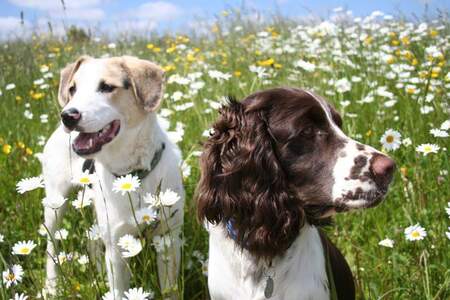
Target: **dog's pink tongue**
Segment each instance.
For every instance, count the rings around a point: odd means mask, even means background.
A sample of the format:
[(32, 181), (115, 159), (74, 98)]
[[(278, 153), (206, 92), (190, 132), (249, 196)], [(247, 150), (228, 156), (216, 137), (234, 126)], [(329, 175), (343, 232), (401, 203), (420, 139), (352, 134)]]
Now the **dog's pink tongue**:
[(75, 139), (73, 143), (74, 148), (78, 151), (89, 150), (91, 150), (96, 147), (98, 143), (97, 142), (98, 133), (80, 133)]

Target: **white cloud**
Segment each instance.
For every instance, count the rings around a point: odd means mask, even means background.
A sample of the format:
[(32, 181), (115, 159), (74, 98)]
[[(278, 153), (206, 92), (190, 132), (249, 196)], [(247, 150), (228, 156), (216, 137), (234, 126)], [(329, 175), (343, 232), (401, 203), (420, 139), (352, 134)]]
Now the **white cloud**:
[(68, 0), (64, 1), (66, 10), (64, 11), (62, 4), (60, 0), (7, 0), (11, 3), (17, 6), (27, 8), (39, 10), (49, 15), (53, 19), (68, 19), (86, 21), (95, 21), (102, 20), (105, 16), (105, 12), (97, 6), (111, 0)]
[[(11, 3), (17, 6), (42, 10), (54, 10), (58, 8), (62, 8), (62, 4), (60, 0), (7, 0)], [(66, 0), (64, 2), (67, 9), (71, 8), (75, 9), (93, 7), (97, 6), (106, 0)]]
[(61, 10), (57, 10), (49, 12), (50, 17), (56, 19), (67, 19), (87, 21), (98, 21), (104, 19), (105, 15), (106, 15), (104, 11), (102, 9), (98, 8), (85, 8), (83, 9), (67, 9), (65, 12)]
[(4, 39), (12, 36), (13, 37), (18, 37), (19, 35), (23, 37), (23, 34), (29, 30), (31, 26), (29, 22), (25, 20), (23, 25), (21, 24), (21, 20), (20, 18), (12, 17), (0, 17), (0, 39)]
[(182, 15), (182, 10), (176, 5), (169, 2), (163, 1), (157, 1), (155, 2), (148, 2), (141, 5), (136, 9), (130, 12), (130, 16), (133, 16), (142, 19), (149, 19), (152, 21), (166, 21), (175, 19)]
[(157, 25), (157, 23), (152, 21), (146, 20), (121, 20), (114, 24), (112, 27), (116, 27), (115, 30), (117, 33), (126, 34), (144, 34), (149, 33), (156, 29)]

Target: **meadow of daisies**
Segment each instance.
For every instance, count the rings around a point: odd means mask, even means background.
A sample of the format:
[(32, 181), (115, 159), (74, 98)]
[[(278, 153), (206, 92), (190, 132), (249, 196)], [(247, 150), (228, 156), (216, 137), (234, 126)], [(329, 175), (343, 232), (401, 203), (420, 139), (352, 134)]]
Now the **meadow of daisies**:
[[(377, 12), (362, 18), (354, 18), (343, 10), (336, 10), (328, 20), (303, 22), (279, 18), (264, 22), (252, 21), (238, 11), (228, 10), (201, 28), (202, 33), (140, 36), (131, 35), (112, 38), (102, 34), (57, 36), (34, 33), (30, 39), (13, 39), (0, 42), (0, 164), (1, 168), (0, 243), (0, 299), (44, 299), (45, 264), (47, 239), (57, 244), (57, 263), (61, 274), (56, 299), (113, 299), (106, 284), (105, 265), (88, 251), (92, 241), (98, 239), (98, 229), (93, 216), (87, 183), (89, 178), (77, 178), (82, 188), (58, 203), (45, 198), (38, 155), (47, 139), (59, 122), (57, 92), (60, 69), (83, 54), (99, 57), (127, 54), (154, 61), (163, 66), (167, 74), (165, 101), (159, 113), (162, 125), (182, 150), (184, 161), (181, 167), (187, 194), (185, 214), (183, 259), (179, 282), (173, 291), (186, 299), (207, 299), (207, 233), (195, 218), (194, 190), (199, 177), (198, 159), (202, 141), (208, 136), (209, 128), (226, 96), (233, 95), (241, 98), (257, 90), (278, 86), (306, 87), (329, 99), (343, 115), (345, 132), (355, 139), (382, 149), (395, 159), (398, 167), (391, 189), (385, 201), (374, 209), (337, 215), (334, 226), (327, 229), (329, 235), (347, 257), (355, 276), (359, 299), (450, 299), (450, 191), (449, 184), (450, 78), (449, 67), (450, 23), (446, 16), (407, 20)], [(160, 291), (156, 274), (155, 253), (164, 249), (167, 237), (145, 239), (145, 233), (151, 233), (155, 210), (149, 209), (136, 215), (143, 227), (143, 236), (125, 237), (120, 243), (133, 274), (130, 288), (125, 299), (161, 299), (167, 291)], [(43, 223), (43, 206), (61, 205), (66, 202), (69, 210), (56, 234), (49, 238)], [(169, 194), (148, 197), (150, 202), (171, 206), (177, 199), (177, 195)], [(140, 187), (135, 181), (122, 179), (116, 186), (118, 192)]]

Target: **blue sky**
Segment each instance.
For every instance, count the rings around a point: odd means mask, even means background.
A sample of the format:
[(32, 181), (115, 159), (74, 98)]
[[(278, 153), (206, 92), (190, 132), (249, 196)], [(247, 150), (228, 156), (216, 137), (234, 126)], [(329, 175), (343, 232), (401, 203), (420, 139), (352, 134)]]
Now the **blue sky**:
[(63, 13), (61, 0), (0, 0), (0, 35), (20, 29), (20, 14), (22, 10), (25, 18), (25, 27), (32, 28), (39, 26), (45, 29), (49, 20), (56, 30), (62, 30), (62, 24), (76, 24), (81, 26), (100, 27), (108, 31), (154, 29), (162, 31), (167, 30), (178, 30), (196, 26), (195, 20), (211, 20), (223, 10), (232, 7), (245, 7), (249, 13), (257, 10), (266, 17), (277, 12), (290, 17), (298, 17), (313, 16), (325, 18), (331, 14), (334, 8), (341, 7), (352, 11), (354, 16), (367, 16), (376, 9), (395, 16), (400, 15), (410, 17), (414, 14), (422, 16), (427, 4), (430, 14), (434, 15), (438, 9), (450, 11), (450, 0), (341, 0), (207, 0), (193, 0), (189, 1), (171, 0), (160, 0), (156, 1), (142, 0), (121, 1), (117, 0), (65, 0), (66, 9)]

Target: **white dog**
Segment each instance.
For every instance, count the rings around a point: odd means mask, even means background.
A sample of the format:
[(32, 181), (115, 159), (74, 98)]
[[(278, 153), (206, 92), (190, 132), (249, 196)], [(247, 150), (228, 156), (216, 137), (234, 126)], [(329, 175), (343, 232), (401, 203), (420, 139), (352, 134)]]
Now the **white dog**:
[[(137, 235), (138, 231), (137, 225), (130, 222), (135, 211), (144, 205), (142, 200), (144, 195), (157, 192), (160, 183), (162, 191), (170, 189), (178, 194), (181, 200), (171, 207), (171, 217), (161, 220), (154, 232), (155, 235), (165, 235), (170, 229), (173, 239), (168, 250), (172, 255), (165, 257), (158, 255), (158, 273), (162, 291), (176, 285), (179, 266), (181, 241), (180, 237), (183, 220), (184, 193), (179, 165), (181, 160), (179, 148), (168, 140), (164, 131), (160, 128), (155, 111), (160, 105), (163, 92), (163, 70), (151, 62), (127, 56), (99, 59), (84, 56), (62, 70), (58, 98), (62, 111), (61, 115), (62, 123), (49, 139), (41, 157), (47, 199), (66, 197), (73, 185), (72, 180), (80, 175), (87, 159), (95, 159), (95, 171), (98, 181), (93, 183), (95, 194), (94, 205), (102, 239), (105, 245), (105, 254), (109, 285), (111, 290), (117, 290), (120, 296), (128, 288), (130, 276), (126, 260), (122, 257), (118, 243), (119, 238), (127, 234)], [(131, 205), (127, 195), (112, 192), (114, 179), (125, 174), (139, 174), (141, 185), (138, 191), (131, 194), (132, 198)], [(47, 244), (47, 275), (46, 288), (50, 294), (55, 294), (57, 271), (55, 261), (55, 246), (50, 237)], [(55, 209), (45, 207), (45, 224), (51, 236), (55, 233), (62, 218), (65, 206)]]

